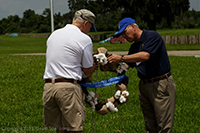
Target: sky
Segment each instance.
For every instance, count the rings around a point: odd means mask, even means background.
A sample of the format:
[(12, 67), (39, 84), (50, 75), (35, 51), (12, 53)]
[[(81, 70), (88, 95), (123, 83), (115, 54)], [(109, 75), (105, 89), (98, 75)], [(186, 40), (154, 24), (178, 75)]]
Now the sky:
[[(24, 11), (29, 9), (34, 10), (36, 14), (40, 14), (40, 16), (45, 9), (46, 8), (50, 8), (50, 0), (0, 0), (0, 21), (2, 18), (6, 18), (11, 15), (17, 15), (21, 18), (23, 17), (23, 13)], [(55, 13), (61, 12), (61, 15), (66, 13), (69, 12), (68, 4), (67, 0), (53, 0), (54, 12)], [(188, 10), (192, 10), (193, 9), (197, 11), (200, 11), (200, 0), (189, 0), (190, 2), (190, 9)]]
[[(46, 8), (50, 8), (50, 0), (0, 0), (0, 21), (2, 18), (6, 18), (11, 15), (17, 15), (21, 18), (23, 17), (23, 13), (24, 11), (29, 9), (34, 10), (36, 14), (40, 14), (41, 15), (45, 9)], [(61, 14), (61, 15), (69, 12), (68, 4), (67, 0), (53, 0), (54, 13), (56, 13), (60, 12)]]
[(190, 2), (190, 6), (189, 10), (192, 10), (193, 9), (197, 11), (200, 11), (200, 0), (189, 0)]

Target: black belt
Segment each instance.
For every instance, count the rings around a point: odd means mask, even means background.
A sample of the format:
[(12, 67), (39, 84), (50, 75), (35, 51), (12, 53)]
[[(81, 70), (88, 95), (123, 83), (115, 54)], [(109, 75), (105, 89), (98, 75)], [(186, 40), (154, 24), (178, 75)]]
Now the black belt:
[(150, 79), (143, 79), (142, 81), (146, 84), (147, 83), (151, 83), (165, 79), (169, 77), (170, 75), (171, 77), (171, 72), (168, 73), (159, 77), (154, 78)]
[(45, 79), (45, 83), (52, 83), (65, 82), (78, 83), (79, 83), (79, 81), (72, 79), (60, 78), (58, 79)]

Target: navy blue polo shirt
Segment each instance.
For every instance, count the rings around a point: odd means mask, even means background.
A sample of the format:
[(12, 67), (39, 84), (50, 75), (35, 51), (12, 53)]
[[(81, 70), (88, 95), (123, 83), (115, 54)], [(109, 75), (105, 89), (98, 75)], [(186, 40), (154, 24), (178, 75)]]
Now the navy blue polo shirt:
[(133, 54), (139, 52), (148, 52), (150, 55), (150, 59), (146, 61), (139, 63), (126, 63), (128, 64), (132, 67), (134, 67), (137, 69), (138, 73), (138, 77), (141, 79), (148, 79), (163, 75), (169, 72), (170, 72), (170, 63), (168, 58), (167, 51), (165, 45), (165, 44), (162, 38), (156, 31), (144, 30), (143, 30), (142, 34), (138, 42), (134, 42), (130, 47), (128, 55)]

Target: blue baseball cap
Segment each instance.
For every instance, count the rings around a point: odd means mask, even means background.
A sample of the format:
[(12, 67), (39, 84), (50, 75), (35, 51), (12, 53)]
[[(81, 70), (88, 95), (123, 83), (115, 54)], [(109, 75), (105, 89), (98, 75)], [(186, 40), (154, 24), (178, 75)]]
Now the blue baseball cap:
[(119, 23), (118, 27), (119, 31), (115, 34), (114, 33), (113, 37), (119, 37), (121, 34), (125, 29), (128, 25), (136, 23), (135, 22), (135, 20), (129, 17), (122, 19)]

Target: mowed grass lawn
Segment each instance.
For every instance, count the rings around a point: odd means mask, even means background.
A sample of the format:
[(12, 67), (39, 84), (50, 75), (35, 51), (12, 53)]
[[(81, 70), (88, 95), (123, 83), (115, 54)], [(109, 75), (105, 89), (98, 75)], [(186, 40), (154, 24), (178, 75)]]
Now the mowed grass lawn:
[[(1, 35), (0, 38), (0, 54), (7, 54), (28, 53), (45, 53), (46, 51), (46, 42), (47, 38), (39, 38), (21, 37), (12, 37)], [(128, 50), (131, 45), (131, 43), (127, 42), (125, 44), (115, 43), (117, 44), (112, 44), (109, 42), (104, 43), (94, 42), (93, 45), (93, 50), (95, 51), (100, 47), (104, 47), (108, 49), (108, 51), (128, 51)], [(168, 50), (200, 50), (200, 44), (183, 44), (179, 45), (175, 44), (166, 44), (167, 51)]]
[[(31, 55), (27, 56), (21, 55), (9, 55), (15, 53), (40, 53), (45, 52), (45, 38), (35, 38), (21, 37), (15, 38), (3, 36), (0, 36), (0, 86), (0, 132), (10, 133), (39, 132), (41, 133), (46, 132), (55, 132), (55, 130), (45, 130), (43, 124), (43, 114), (42, 97), (44, 81), (43, 82), (43, 77), (45, 66), (45, 56), (36, 56)], [(199, 98), (200, 90), (200, 81), (199, 83), (200, 71), (199, 66), (200, 62), (200, 58), (190, 57), (185, 57), (171, 56), (169, 57), (171, 64), (172, 72), (177, 88), (177, 95), (175, 116), (173, 133), (196, 133), (200, 132), (199, 122), (200, 124), (200, 102)], [(130, 69), (126, 74), (129, 78), (128, 90), (130, 94), (130, 101), (122, 106), (118, 106), (125, 128), (124, 130), (119, 113), (113, 112), (103, 116), (96, 114), (96, 133), (122, 133), (126, 131), (128, 133), (139, 133), (144, 132), (144, 121), (140, 106), (138, 94), (138, 87), (139, 79), (137, 75), (136, 69)], [(90, 107), (87, 105), (86, 119), (84, 126), (84, 133), (92, 132), (94, 125), (94, 116)], [(115, 89), (114, 85), (108, 87), (98, 88), (97, 91), (101, 98), (108, 98), (112, 96), (111, 87), (115, 93)], [(116, 76), (116, 73), (108, 72), (105, 73), (98, 70), (98, 77), (97, 81)], [(126, 45), (120, 46), (117, 44), (109, 48), (116, 46), (120, 49)], [(95, 49), (103, 45), (96, 46), (96, 42), (94, 48)], [(94, 91), (91, 87), (87, 89)], [(107, 48), (106, 44), (103, 46)], [(198, 45), (194, 46), (198, 48)], [(93, 74), (95, 80), (95, 73), (94, 75)], [(129, 47), (127, 43), (127, 48)]]

